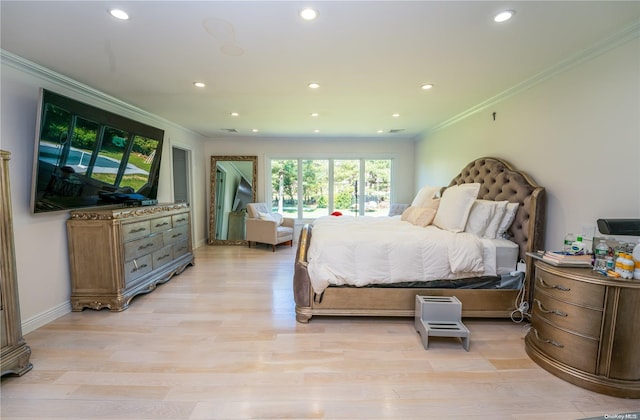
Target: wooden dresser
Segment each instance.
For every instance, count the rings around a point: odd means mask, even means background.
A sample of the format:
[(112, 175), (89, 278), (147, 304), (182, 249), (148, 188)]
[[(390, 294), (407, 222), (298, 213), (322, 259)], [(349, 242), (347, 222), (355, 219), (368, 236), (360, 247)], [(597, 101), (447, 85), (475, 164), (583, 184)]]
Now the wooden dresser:
[(158, 284), (166, 282), (173, 276), (180, 273), (189, 265), (194, 263), (192, 248), (190, 211), (187, 204), (167, 204), (143, 207), (72, 211), (67, 227), (72, 289), (71, 294), (72, 311), (80, 311), (85, 308), (100, 309), (107, 307), (112, 311), (125, 310), (134, 296), (152, 291)]
[(551, 373), (573, 384), (601, 393), (618, 397), (640, 398), (640, 285), (640, 280), (618, 280), (606, 277), (588, 268), (564, 268), (553, 266), (541, 261), (536, 261), (535, 266), (531, 327), (525, 339), (525, 351), (537, 364)]
[(32, 368), (30, 361), (31, 351), (23, 339), (22, 332), (15, 258), (11, 200), (8, 165), (10, 153), (0, 150), (0, 320), (0, 334), (1, 342), (0, 359), (1, 375), (8, 374), (22, 375)]

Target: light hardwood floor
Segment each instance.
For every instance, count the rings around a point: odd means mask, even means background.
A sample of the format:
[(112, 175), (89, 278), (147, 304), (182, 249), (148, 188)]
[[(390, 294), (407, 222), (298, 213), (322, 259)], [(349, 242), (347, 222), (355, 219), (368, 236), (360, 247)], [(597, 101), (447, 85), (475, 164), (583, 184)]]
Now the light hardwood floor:
[(207, 246), (196, 249), (196, 264), (155, 291), (135, 298), (128, 310), (118, 313), (88, 310), (68, 314), (25, 336), (32, 350), (33, 370), (22, 377), (3, 377), (1, 388), (1, 419), (384, 419), (429, 419), (452, 418), (496, 419), (576, 419), (640, 411), (640, 401), (605, 396), (568, 384), (536, 366), (524, 352), (523, 339), (528, 326), (505, 320), (464, 320), (471, 333), (471, 351), (465, 352), (460, 342), (452, 338), (431, 338), (429, 350), (424, 350), (411, 318), (313, 318), (308, 325), (296, 323), (291, 286), (295, 248), (281, 247), (274, 253), (267, 247)]

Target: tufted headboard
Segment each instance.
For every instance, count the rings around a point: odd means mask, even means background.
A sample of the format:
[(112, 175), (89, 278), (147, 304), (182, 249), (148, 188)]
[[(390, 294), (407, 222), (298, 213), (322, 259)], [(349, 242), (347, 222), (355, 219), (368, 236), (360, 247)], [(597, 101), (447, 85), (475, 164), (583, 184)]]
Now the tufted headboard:
[(513, 241), (519, 245), (520, 249), (519, 258), (527, 260), (527, 271), (532, 270), (532, 262), (526, 256), (526, 252), (533, 252), (544, 249), (544, 237), (546, 214), (546, 202), (545, 189), (537, 185), (529, 176), (522, 172), (514, 169), (506, 162), (498, 158), (484, 157), (475, 160), (466, 165), (458, 175), (454, 177), (449, 186), (467, 183), (481, 183), (478, 198), (487, 200), (516, 202), (520, 203), (514, 221), (509, 230)]

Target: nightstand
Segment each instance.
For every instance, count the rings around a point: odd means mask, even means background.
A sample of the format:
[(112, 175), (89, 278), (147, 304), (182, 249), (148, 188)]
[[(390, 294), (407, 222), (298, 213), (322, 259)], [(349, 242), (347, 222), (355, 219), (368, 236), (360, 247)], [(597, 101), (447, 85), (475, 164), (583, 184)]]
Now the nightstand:
[(534, 287), (531, 317), (531, 328), (525, 339), (525, 349), (530, 358), (544, 369), (566, 381), (596, 392), (619, 397), (640, 398), (640, 334), (638, 330), (640, 323), (640, 281), (608, 278), (588, 268), (569, 268), (553, 266), (542, 261), (535, 261)]

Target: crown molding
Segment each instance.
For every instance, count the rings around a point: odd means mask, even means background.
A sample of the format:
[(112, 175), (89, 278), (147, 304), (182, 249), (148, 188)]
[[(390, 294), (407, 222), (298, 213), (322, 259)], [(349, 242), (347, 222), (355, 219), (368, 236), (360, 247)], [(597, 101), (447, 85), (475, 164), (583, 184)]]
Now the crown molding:
[(177, 129), (187, 131), (197, 136), (203, 137), (201, 134), (177, 124), (164, 118), (127, 103), (121, 100), (75, 80), (2, 49), (0, 49), (0, 57), (2, 64), (10, 67), (39, 79), (45, 80), (56, 85), (64, 89), (69, 90), (76, 94), (89, 97), (112, 106), (119, 112), (138, 118), (155, 121), (166, 126), (171, 126)]
[(520, 93), (531, 88), (556, 75), (566, 71), (584, 62), (595, 58), (607, 52), (640, 36), (640, 20), (605, 38), (589, 47), (574, 54), (554, 65), (484, 101), (444, 121), (427, 132), (435, 132), (455, 124), (477, 113), (495, 105)]

